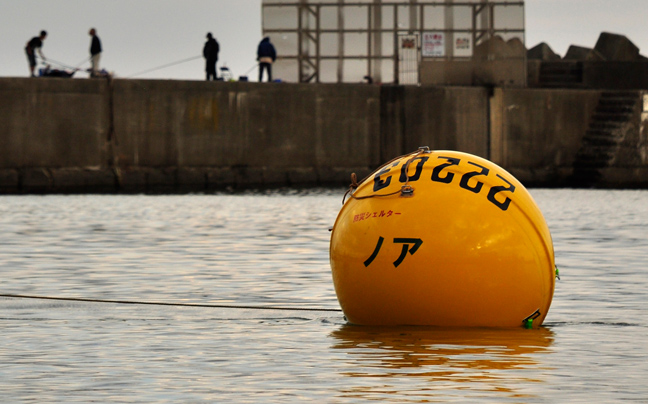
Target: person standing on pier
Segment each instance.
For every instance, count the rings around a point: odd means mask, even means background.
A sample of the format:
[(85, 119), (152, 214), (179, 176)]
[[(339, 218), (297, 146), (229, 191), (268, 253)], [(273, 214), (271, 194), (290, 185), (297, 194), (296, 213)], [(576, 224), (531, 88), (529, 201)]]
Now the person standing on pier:
[(96, 28), (91, 28), (88, 34), (92, 37), (90, 50), (91, 58), (91, 77), (95, 77), (98, 73), (100, 68), (99, 67), (100, 56), (102, 51), (101, 42), (99, 38), (96, 34)]
[(216, 69), (216, 65), (218, 60), (219, 46), (218, 42), (213, 37), (211, 33), (207, 33), (207, 41), (204, 46), (203, 51), (203, 55), (206, 60), (206, 80), (209, 81), (210, 79), (215, 80), (217, 79)]
[(270, 37), (266, 37), (258, 44), (257, 55), (257, 60), (259, 63), (259, 82), (262, 82), (263, 73), (264, 69), (266, 70), (268, 79), (267, 81), (270, 82), (272, 81), (272, 64), (276, 59), (276, 52), (275, 48), (270, 41)]
[(25, 49), (27, 56), (29, 64), (30, 72), (31, 77), (35, 77), (34, 73), (34, 69), (36, 65), (36, 53), (37, 51), (39, 56), (44, 62), (46, 59), (42, 52), (43, 42), (47, 36), (47, 31), (41, 30), (39, 37), (33, 37), (26, 45)]

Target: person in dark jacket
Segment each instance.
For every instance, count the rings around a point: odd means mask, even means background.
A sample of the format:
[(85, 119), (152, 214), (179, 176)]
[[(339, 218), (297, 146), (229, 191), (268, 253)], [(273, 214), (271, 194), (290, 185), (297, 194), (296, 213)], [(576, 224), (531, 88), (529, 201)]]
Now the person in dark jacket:
[(263, 73), (264, 69), (266, 70), (268, 79), (267, 81), (270, 82), (272, 81), (272, 64), (276, 59), (276, 51), (274, 47), (270, 41), (270, 37), (264, 37), (258, 46), (257, 53), (257, 60), (259, 63), (259, 82), (262, 82)]
[(36, 52), (38, 52), (40, 58), (44, 61), (46, 60), (42, 52), (43, 41), (47, 36), (47, 31), (41, 30), (39, 37), (33, 37), (26, 45), (25, 50), (27, 55), (30, 71), (31, 77), (34, 77), (34, 69), (36, 65)]
[(99, 38), (96, 34), (96, 28), (91, 28), (88, 34), (92, 37), (90, 50), (91, 58), (91, 77), (96, 76), (99, 71), (99, 66), (100, 56), (102, 51), (101, 42)]
[(210, 79), (215, 80), (217, 79), (216, 69), (216, 65), (218, 60), (219, 46), (218, 42), (213, 37), (211, 33), (207, 33), (207, 41), (204, 46), (203, 51), (203, 55), (206, 60), (206, 80), (209, 81)]

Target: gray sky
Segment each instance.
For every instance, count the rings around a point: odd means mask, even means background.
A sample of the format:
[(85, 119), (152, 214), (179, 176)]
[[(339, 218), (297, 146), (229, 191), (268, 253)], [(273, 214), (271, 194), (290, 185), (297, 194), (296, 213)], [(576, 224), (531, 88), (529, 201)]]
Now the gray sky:
[[(237, 77), (255, 66), (256, 48), (261, 38), (261, 0), (0, 0), (0, 76), (28, 76), (29, 71), (24, 49), (26, 42), (45, 28), (49, 35), (44, 43), (43, 52), (46, 57), (68, 65), (75, 66), (89, 58), (90, 37), (87, 32), (94, 26), (102, 42), (101, 66), (121, 77), (127, 77), (148, 69), (185, 59), (201, 55), (207, 32), (212, 32), (221, 45), (218, 68), (225, 63)], [(204, 79), (204, 59), (195, 60), (135, 77), (142, 78)], [(79, 73), (78, 77), (87, 77), (86, 73)], [(88, 62), (81, 67), (90, 67)]]
[(648, 0), (525, 0), (526, 28), (526, 45), (528, 49), (542, 42), (547, 42), (555, 52), (564, 56), (570, 44), (593, 48), (602, 31), (625, 35), (639, 48), (642, 55), (648, 56)]
[[(130, 77), (143, 71), (174, 62), (201, 55), (206, 33), (211, 31), (222, 46), (218, 67), (226, 63), (235, 77), (248, 73), (252, 80), (256, 76), (255, 63), (256, 46), (261, 38), (261, 0), (0, 0), (0, 76), (28, 76), (28, 69), (24, 49), (25, 43), (44, 28), (49, 34), (42, 49), (46, 57), (74, 67), (89, 58), (90, 39), (88, 29), (95, 26), (104, 48), (100, 64), (118, 77)], [(624, 34), (639, 47), (643, 55), (648, 55), (647, 0), (526, 0), (526, 47), (530, 48), (541, 42), (547, 42), (555, 52), (564, 55), (570, 44), (593, 48), (601, 31)], [(202, 58), (134, 77), (139, 78), (184, 79), (204, 80), (204, 63)], [(88, 77), (80, 72), (77, 77)], [(89, 67), (88, 62), (80, 67)]]

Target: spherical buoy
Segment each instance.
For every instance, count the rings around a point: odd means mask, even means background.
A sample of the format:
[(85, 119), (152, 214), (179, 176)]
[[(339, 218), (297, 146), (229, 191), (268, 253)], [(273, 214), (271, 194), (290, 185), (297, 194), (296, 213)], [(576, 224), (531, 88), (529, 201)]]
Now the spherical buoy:
[(550, 307), (555, 283), (554, 252), (550, 232), (541, 212), (526, 188), (509, 173), (492, 162), (476, 156), (454, 151), (432, 151), (423, 147), (417, 152), (396, 159), (382, 166), (357, 186), (339, 212), (331, 235), (330, 260), (334, 285), (341, 308), (350, 323), (362, 325), (433, 325), (440, 326), (535, 327), (542, 324)]

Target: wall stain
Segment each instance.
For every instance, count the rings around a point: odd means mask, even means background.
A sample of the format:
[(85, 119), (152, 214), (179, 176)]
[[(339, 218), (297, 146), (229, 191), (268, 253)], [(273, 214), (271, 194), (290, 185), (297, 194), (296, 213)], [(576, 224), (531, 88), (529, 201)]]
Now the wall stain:
[(217, 132), (219, 128), (219, 111), (218, 100), (215, 98), (197, 97), (199, 98), (194, 98), (189, 102), (188, 115), (188, 119), (191, 126), (194, 129), (212, 132)]

